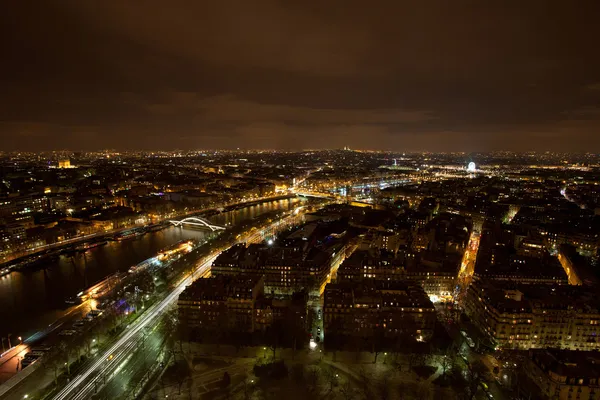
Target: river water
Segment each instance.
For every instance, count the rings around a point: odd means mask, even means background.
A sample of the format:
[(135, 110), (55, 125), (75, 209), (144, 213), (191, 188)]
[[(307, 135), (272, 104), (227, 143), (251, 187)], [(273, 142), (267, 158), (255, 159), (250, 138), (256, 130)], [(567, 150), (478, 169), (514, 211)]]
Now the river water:
[[(84, 253), (71, 256), (62, 256), (56, 261), (50, 262), (45, 270), (25, 270), (12, 273), (0, 279), (0, 337), (5, 337), (12, 333), (13, 340), (19, 336), (25, 338), (61, 317), (65, 312), (65, 299), (74, 295), (83, 289), (118, 271), (126, 271), (133, 265), (153, 256), (162, 249), (182, 240), (193, 239), (203, 239), (208, 232), (201, 230), (170, 227), (161, 231), (148, 233), (140, 237), (120, 242), (110, 242), (104, 246), (94, 248)], [(224, 213), (208, 218), (214, 223), (224, 225), (234, 225), (268, 212), (279, 210), (285, 211), (297, 206), (301, 200), (297, 198), (267, 202)]]

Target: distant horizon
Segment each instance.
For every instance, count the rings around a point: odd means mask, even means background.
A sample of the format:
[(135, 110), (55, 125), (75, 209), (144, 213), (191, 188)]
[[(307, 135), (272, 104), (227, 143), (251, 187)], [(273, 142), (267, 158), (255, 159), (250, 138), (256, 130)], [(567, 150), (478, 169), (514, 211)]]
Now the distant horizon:
[(0, 150), (0, 154), (27, 153), (35, 154), (56, 153), (99, 153), (106, 152), (129, 153), (168, 153), (181, 152), (185, 153), (200, 152), (227, 152), (231, 153), (254, 152), (293, 153), (306, 152), (343, 151), (356, 152), (374, 153), (415, 154), (437, 154), (458, 155), (481, 154), (506, 154), (519, 155), (534, 154), (563, 155), (567, 154), (576, 155), (591, 155), (600, 156), (600, 152), (568, 151), (532, 150), (498, 150), (476, 151), (441, 151), (419, 150), (393, 150), (389, 149), (333, 148), (315, 148), (293, 149), (275, 149), (249, 148), (245, 149), (211, 148), (159, 150), (160, 149), (118, 149), (109, 148), (93, 150), (71, 149), (39, 150), (40, 151), (24, 150)]

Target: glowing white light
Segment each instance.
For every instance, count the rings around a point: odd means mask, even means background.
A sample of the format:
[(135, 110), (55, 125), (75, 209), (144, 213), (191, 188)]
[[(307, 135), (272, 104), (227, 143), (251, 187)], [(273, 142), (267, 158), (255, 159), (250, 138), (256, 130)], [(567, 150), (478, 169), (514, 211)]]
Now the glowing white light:
[(310, 349), (314, 350), (315, 348), (316, 350), (317, 344), (312, 338), (309, 343), (309, 345)]
[(437, 303), (439, 301), (439, 297), (436, 295), (432, 295), (431, 294), (430, 299), (432, 303)]
[(476, 164), (474, 162), (470, 162), (468, 165), (467, 170), (469, 172), (475, 172), (476, 170)]
[(273, 245), (273, 243), (274, 243), (272, 239), (270, 239), (267, 241), (268, 245)]

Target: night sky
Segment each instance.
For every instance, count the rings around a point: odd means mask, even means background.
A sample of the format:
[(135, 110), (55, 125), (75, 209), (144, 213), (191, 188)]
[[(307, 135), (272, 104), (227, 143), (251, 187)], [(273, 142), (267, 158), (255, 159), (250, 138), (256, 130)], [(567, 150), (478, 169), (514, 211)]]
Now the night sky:
[(313, 0), (167, 1), (163, 0), (35, 1), (17, 0), (3, 3), (0, 22), (0, 150), (194, 149), (225, 148), (301, 149), (306, 148), (354, 148), (411, 151), (440, 151), (543, 150), (600, 152), (600, 1), (453, 1)]

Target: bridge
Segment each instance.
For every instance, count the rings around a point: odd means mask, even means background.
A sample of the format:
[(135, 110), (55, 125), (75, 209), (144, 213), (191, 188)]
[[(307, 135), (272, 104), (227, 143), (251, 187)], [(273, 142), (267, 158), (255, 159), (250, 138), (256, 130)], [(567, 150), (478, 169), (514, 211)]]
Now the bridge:
[(212, 231), (223, 230), (227, 229), (224, 226), (212, 224), (211, 222), (203, 218), (197, 217), (189, 217), (183, 219), (179, 221), (173, 220), (169, 221), (175, 226), (192, 226), (208, 228)]
[(322, 198), (328, 198), (332, 199), (336, 198), (336, 196), (330, 193), (326, 193), (307, 191), (296, 191), (295, 194), (299, 196), (305, 197)]

